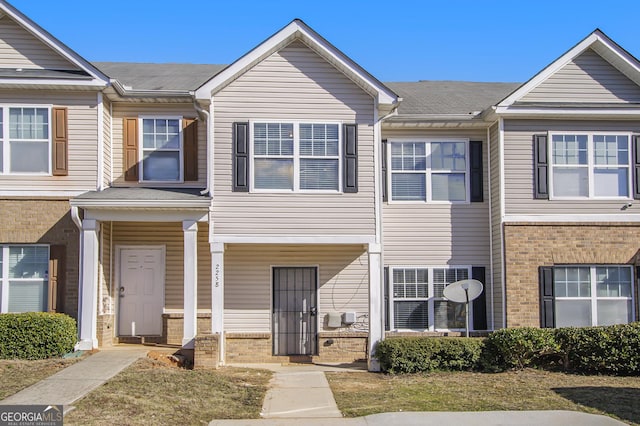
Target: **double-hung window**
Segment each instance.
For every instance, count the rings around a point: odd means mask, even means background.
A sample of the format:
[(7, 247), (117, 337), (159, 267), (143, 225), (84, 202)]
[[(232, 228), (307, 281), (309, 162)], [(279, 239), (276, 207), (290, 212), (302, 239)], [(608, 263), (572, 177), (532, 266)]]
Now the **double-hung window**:
[(431, 330), (446, 330), (463, 329), (465, 325), (465, 305), (447, 301), (443, 296), (443, 291), (445, 287), (453, 282), (469, 278), (470, 272), (470, 267), (440, 268), (418, 267), (392, 267), (390, 271), (390, 309), (392, 313), (390, 325), (392, 329)]
[(550, 138), (552, 196), (558, 198), (631, 198), (630, 134), (610, 134), (590, 133), (562, 134), (551, 133)]
[(0, 293), (1, 307), (0, 312), (13, 312), (46, 311), (48, 300), (48, 287), (49, 247), (41, 245), (2, 245), (0, 249)]
[(50, 132), (49, 123), (50, 109), (46, 107), (1, 107), (0, 112), (0, 169), (1, 173), (34, 174), (50, 174)]
[(254, 122), (252, 128), (253, 178), (253, 188), (257, 190), (278, 191), (321, 191), (336, 192), (340, 190), (340, 126), (335, 123), (288, 123)]
[(390, 159), (391, 181), (391, 201), (453, 202), (468, 202), (469, 176), (468, 141), (435, 141), (390, 141), (391, 151)]
[(621, 324), (631, 322), (633, 317), (633, 287), (631, 266), (604, 265), (600, 266), (557, 266), (553, 268), (554, 289), (555, 297), (555, 315), (557, 327), (576, 326), (588, 326)]
[(142, 181), (177, 182), (182, 180), (182, 124), (180, 118), (141, 118), (142, 124), (141, 128), (142, 136), (142, 159), (141, 163)]

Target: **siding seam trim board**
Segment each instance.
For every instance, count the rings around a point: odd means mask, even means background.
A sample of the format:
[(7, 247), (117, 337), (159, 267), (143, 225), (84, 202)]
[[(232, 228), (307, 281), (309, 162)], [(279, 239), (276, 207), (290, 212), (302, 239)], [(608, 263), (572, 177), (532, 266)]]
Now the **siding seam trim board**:
[(499, 189), (500, 193), (500, 242), (501, 264), (501, 280), (502, 314), (502, 326), (504, 329), (507, 325), (506, 320), (506, 282), (505, 275), (506, 271), (505, 262), (504, 226), (505, 212), (505, 180), (504, 145), (504, 119), (500, 116), (499, 121), (499, 173), (500, 185)]
[(491, 309), (491, 321), (490, 330), (495, 330), (494, 289), (494, 269), (493, 246), (493, 206), (491, 170), (491, 145), (490, 128), (498, 122), (496, 121), (486, 129), (487, 150), (487, 178), (489, 205), (488, 204), (489, 234), (489, 279), (486, 281), (491, 283), (491, 297), (490, 301)]

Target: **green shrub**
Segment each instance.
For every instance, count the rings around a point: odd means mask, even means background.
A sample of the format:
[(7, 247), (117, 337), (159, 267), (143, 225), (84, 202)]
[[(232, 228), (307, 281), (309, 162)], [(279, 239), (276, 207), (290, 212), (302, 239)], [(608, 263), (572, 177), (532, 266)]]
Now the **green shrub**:
[(560, 346), (563, 356), (565, 369), (583, 373), (593, 373), (631, 375), (640, 375), (640, 323), (636, 322), (630, 324), (609, 326), (576, 328), (561, 328), (556, 330), (556, 340)]
[(470, 338), (403, 337), (386, 339), (378, 344), (376, 350), (376, 356), (380, 362), (383, 371), (391, 373), (414, 373), (438, 370), (471, 370), (477, 367), (482, 351), (482, 339)]
[(490, 334), (485, 341), (481, 362), (484, 368), (488, 370), (522, 369), (526, 367), (535, 367), (548, 365), (551, 360), (559, 358), (560, 348), (555, 339), (555, 330), (527, 327), (523, 328), (500, 329)]
[(31, 312), (16, 314), (0, 314), (0, 359), (42, 359), (60, 356), (73, 350), (76, 340), (76, 323), (74, 319), (66, 315), (62, 314), (39, 312)]

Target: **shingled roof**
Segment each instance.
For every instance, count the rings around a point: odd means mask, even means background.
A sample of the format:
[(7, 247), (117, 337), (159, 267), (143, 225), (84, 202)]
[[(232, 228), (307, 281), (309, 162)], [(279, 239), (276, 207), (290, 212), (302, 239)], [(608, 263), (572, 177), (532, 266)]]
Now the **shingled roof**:
[(520, 83), (467, 82), (463, 81), (419, 81), (417, 82), (390, 82), (384, 84), (403, 98), (398, 111), (399, 115), (462, 115), (466, 114), (473, 116), (487, 108), (496, 104), (520, 86)]
[[(475, 116), (478, 112), (496, 104), (520, 86), (520, 83), (500, 83), (449, 81), (420, 81), (416, 82), (392, 82), (383, 83), (403, 99), (398, 110), (400, 116), (437, 115), (464, 115)], [(122, 85), (135, 90), (171, 90), (186, 91), (195, 90), (226, 67), (226, 65), (192, 64), (164, 63), (164, 64), (114, 62), (92, 62), (96, 67), (111, 78), (118, 80)]]
[(226, 65), (166, 63), (161, 64), (149, 63), (103, 62), (93, 62), (92, 64), (108, 76), (119, 81), (123, 86), (127, 86), (135, 90), (175, 90), (184, 91), (195, 90), (212, 77), (226, 67)]

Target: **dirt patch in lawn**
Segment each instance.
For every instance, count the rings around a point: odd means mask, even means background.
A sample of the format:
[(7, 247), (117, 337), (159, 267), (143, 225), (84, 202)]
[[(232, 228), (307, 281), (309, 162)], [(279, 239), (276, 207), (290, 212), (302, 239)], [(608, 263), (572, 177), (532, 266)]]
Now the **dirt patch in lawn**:
[(79, 361), (82, 358), (75, 358), (67, 359), (55, 358), (57, 359), (35, 360), (0, 360), (0, 400), (8, 397), (29, 386), (30, 386)]
[(571, 410), (607, 415), (635, 425), (640, 425), (640, 377), (587, 376), (532, 370), (492, 374), (457, 372), (442, 372), (420, 375), (390, 375), (371, 373), (326, 373), (339, 408), (345, 416), (352, 417), (384, 412), (407, 411), (479, 411), (502, 410)]
[(65, 425), (152, 425), (183, 424), (187, 425), (207, 424), (214, 419), (245, 419), (258, 418), (272, 372), (260, 370), (233, 368), (224, 368), (217, 370), (189, 370), (172, 366), (160, 361), (149, 359), (141, 359), (105, 384), (75, 404), (76, 408), (65, 417)]

